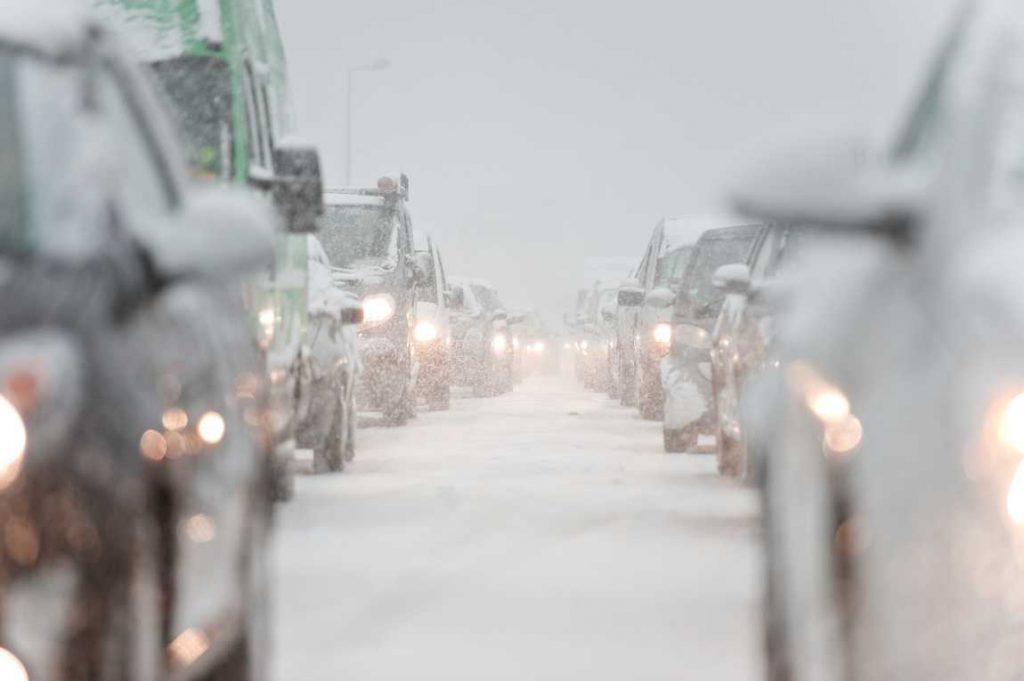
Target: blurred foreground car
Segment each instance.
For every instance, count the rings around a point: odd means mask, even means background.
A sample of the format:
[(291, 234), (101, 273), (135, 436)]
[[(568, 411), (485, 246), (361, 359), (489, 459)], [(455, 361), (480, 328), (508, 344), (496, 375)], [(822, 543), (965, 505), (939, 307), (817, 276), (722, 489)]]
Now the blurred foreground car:
[(451, 282), (453, 290), (453, 351), (455, 384), (471, 387), (477, 397), (494, 396), (512, 391), (514, 350), (508, 326), (508, 314), (493, 285), (484, 280), (475, 279), (453, 278)]
[(806, 279), (779, 327), (783, 366), (778, 393), (761, 407), (774, 411), (765, 486), (770, 667), (776, 679), (909, 679), (1009, 681), (1020, 678), (1024, 664), (1024, 574), (1020, 557), (1024, 533), (1024, 282), (1019, 257), (1024, 251), (1024, 6), (1017, 2), (983, 2), (962, 14), (921, 89), (921, 95), (885, 154), (864, 153), (865, 146), (841, 142), (795, 152), (744, 182), (736, 202), (748, 214), (775, 221), (815, 226), (846, 235), (853, 245), (833, 249), (832, 258), (808, 257)]
[(341, 471), (355, 456), (356, 411), (355, 392), (360, 370), (359, 349), (355, 326), (363, 322), (363, 311), (359, 299), (335, 285), (330, 262), (318, 239), (310, 234), (308, 243), (310, 286), (308, 345), (310, 372), (310, 405), (307, 413), (299, 425), (297, 438), (299, 446), (313, 450), (314, 472)]
[(247, 324), (239, 282), (272, 263), (274, 224), (259, 203), (233, 192), (190, 191), (178, 141), (144, 80), (104, 31), (71, 4), (13, 0), (0, 6), (0, 359), (0, 590), (0, 678), (44, 680), (145, 679), (252, 678), (266, 667), (265, 553), (269, 522), (270, 455), (260, 438), (267, 408), (260, 355)]
[(423, 278), (417, 290), (416, 321), (414, 336), (418, 370), (416, 383), (418, 392), (432, 411), (444, 411), (450, 409), (452, 373), (451, 293), (448, 283), (441, 254), (431, 237), (417, 235), (417, 258)]
[(423, 277), (417, 265), (411, 218), (407, 206), (409, 184), (406, 175), (390, 175), (380, 178), (377, 189), (349, 189), (329, 190), (325, 195), (325, 214), (320, 238), (334, 268), (335, 282), (361, 299), (364, 311), (364, 322), (359, 332), (363, 370), (358, 391), (360, 409), (380, 411), (389, 424), (401, 426), (416, 414), (415, 378), (416, 374), (413, 331), (416, 309), (416, 290)]
[(661, 365), (661, 378), (665, 396), (665, 408), (663, 430), (665, 452), (687, 452), (697, 444), (700, 434), (713, 435), (715, 431), (711, 382), (710, 350), (711, 346), (711, 330), (722, 308), (724, 293), (714, 286), (713, 275), (723, 265), (736, 264), (742, 266), (746, 263), (754, 243), (763, 228), (759, 225), (746, 225), (709, 230), (702, 235), (693, 249), (686, 269), (682, 276), (671, 325), (671, 348)]

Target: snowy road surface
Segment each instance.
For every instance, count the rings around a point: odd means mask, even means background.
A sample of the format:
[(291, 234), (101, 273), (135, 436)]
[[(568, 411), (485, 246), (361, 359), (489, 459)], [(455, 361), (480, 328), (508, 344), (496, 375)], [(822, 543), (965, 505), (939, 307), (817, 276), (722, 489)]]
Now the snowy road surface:
[(550, 679), (748, 681), (759, 677), (759, 556), (754, 495), (716, 476), (714, 457), (662, 454), (660, 424), (644, 422), (612, 401), (584, 391), (567, 378), (532, 378), (514, 394), (491, 400), (458, 399), (449, 413), (424, 413), (406, 429), (361, 428), (357, 459), (344, 474), (299, 478), (295, 501), (280, 508), (275, 549), (275, 681), (314, 681)]

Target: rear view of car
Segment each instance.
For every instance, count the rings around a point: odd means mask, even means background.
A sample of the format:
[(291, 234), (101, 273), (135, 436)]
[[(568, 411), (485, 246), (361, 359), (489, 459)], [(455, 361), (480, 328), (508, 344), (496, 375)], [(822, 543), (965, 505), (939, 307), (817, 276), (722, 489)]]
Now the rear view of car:
[[(196, 190), (188, 183), (179, 143), (148, 85), (107, 32), (66, 5), (49, 12), (38, 3), (18, 0), (0, 5), (0, 236), (0, 382), (0, 525), (6, 529), (0, 548), (0, 646), (0, 677), (7, 679), (197, 679), (212, 673), (229, 679), (264, 665), (265, 543), (269, 529), (270, 443), (264, 440), (269, 406), (258, 347), (251, 336), (240, 294), (242, 282), (272, 263), (274, 224), (260, 202), (231, 190)], [(16, 30), (25, 14), (34, 14), (35, 30), (20, 36)], [(109, 153), (97, 155), (97, 143), (109, 145)]]
[(672, 325), (669, 329), (671, 349), (661, 365), (661, 378), (665, 393), (664, 444), (666, 452), (685, 452), (696, 444), (700, 435), (714, 435), (710, 361), (711, 331), (723, 304), (724, 294), (714, 286), (713, 275), (722, 265), (746, 263), (754, 243), (763, 228), (759, 224), (710, 230), (698, 240), (682, 278), (673, 312)]
[(509, 392), (513, 389), (513, 368), (515, 352), (509, 328), (507, 311), (493, 285), (487, 280), (452, 278), (454, 304), (453, 337), (454, 379), (456, 384), (472, 388), (476, 396), (494, 396)]

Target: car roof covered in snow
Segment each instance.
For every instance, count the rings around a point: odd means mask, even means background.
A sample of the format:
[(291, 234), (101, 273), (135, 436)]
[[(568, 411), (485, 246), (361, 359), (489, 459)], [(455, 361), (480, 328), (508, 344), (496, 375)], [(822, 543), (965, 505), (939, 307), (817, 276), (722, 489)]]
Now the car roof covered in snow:
[(363, 194), (341, 190), (326, 190), (324, 193), (324, 201), (327, 206), (384, 206), (384, 197), (379, 195), (367, 194)]
[(664, 238), (661, 251), (662, 255), (679, 247), (695, 244), (706, 231), (747, 224), (751, 221), (741, 217), (722, 215), (703, 215), (701, 216), (673, 217), (664, 219), (661, 224), (664, 229)]
[(90, 30), (98, 25), (85, 3), (80, 0), (1, 0), (0, 5), (0, 43), (26, 48), (54, 56), (60, 56), (76, 50), (86, 42)]

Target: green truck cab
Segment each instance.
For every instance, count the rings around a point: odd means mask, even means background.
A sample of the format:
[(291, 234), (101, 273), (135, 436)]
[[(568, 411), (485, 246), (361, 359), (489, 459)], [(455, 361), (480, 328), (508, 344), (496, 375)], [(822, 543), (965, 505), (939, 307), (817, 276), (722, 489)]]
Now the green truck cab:
[(290, 127), (285, 55), (272, 0), (92, 0), (98, 13), (123, 35), (160, 82), (185, 136), (194, 177), (200, 181), (219, 181), (256, 189), (278, 205), (283, 220), (276, 239), (276, 263), (258, 280), (251, 282), (245, 294), (254, 335), (265, 354), (269, 404), (264, 422), (279, 463), (290, 461), (295, 423), (308, 401), (303, 343), (308, 323), (308, 257), (306, 233), (316, 231), (316, 220), (323, 210), (319, 158), (314, 148), (284, 137)]

